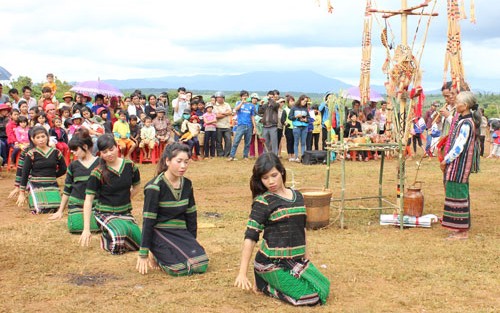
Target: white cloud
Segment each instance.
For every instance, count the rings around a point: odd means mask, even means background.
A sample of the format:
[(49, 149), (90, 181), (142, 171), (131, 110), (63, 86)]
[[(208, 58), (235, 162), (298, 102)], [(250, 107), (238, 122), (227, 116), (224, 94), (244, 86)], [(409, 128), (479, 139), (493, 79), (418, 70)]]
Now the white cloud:
[[(315, 0), (233, 1), (226, 0), (206, 1), (197, 0), (183, 1), (135, 1), (97, 0), (75, 1), (54, 0), (49, 3), (31, 0), (19, 0), (15, 5), (3, 6), (0, 16), (3, 27), (2, 65), (16, 76), (27, 75), (38, 81), (43, 80), (47, 72), (54, 72), (63, 80), (112, 79), (138, 78), (178, 75), (239, 73), (261, 70), (293, 70), (310, 69), (326, 76), (338, 78), (354, 83), (358, 80), (361, 54), (360, 44), (365, 2), (332, 0), (335, 9), (333, 14), (326, 13), (326, 0), (320, 0), (322, 7), (318, 7)], [(476, 1), (477, 25), (462, 22), (464, 59), (468, 79), (480, 81), (492, 81), (490, 90), (497, 90), (500, 68), (497, 61), (499, 37), (493, 29), (498, 29), (498, 20), (491, 8), (496, 4), (491, 0)], [(442, 81), (446, 32), (446, 2), (438, 0), (438, 10), (440, 16), (432, 20), (422, 62), (425, 86), (436, 90)], [(382, 84), (385, 78), (380, 69), (386, 57), (378, 39), (384, 20), (379, 18), (373, 24), (373, 45), (372, 82)], [(423, 17), (415, 48), (420, 48), (427, 18)], [(399, 18), (392, 18), (388, 20), (395, 36), (399, 37)], [(410, 17), (409, 30), (410, 42), (416, 28), (418, 17)], [(377, 1), (387, 9), (396, 9), (400, 1)], [(421, 1), (407, 1), (412, 5)]]

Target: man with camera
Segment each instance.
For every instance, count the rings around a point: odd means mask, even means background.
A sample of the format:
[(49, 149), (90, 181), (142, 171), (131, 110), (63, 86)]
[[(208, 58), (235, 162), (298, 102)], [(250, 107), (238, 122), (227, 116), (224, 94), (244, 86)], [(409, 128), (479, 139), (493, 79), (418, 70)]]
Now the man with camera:
[(279, 103), (276, 102), (274, 98), (275, 92), (270, 90), (267, 94), (268, 98), (268, 102), (263, 104), (259, 108), (259, 115), (262, 115), (262, 122), (263, 126), (262, 137), (264, 138), (265, 142), (266, 149), (268, 152), (272, 152), (278, 155), (278, 135), (277, 131), (278, 121), (278, 117)]

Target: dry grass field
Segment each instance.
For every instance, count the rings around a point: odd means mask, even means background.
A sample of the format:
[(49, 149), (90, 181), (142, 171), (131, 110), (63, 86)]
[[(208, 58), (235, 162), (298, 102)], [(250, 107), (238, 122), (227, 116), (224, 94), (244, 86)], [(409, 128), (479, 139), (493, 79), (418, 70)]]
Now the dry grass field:
[[(235, 289), (233, 285), (238, 269), (245, 225), (250, 210), (251, 198), (248, 183), (253, 163), (242, 161), (228, 162), (222, 159), (192, 162), (186, 176), (193, 180), (200, 224), (198, 238), (211, 258), (207, 274), (175, 278), (158, 271), (142, 276), (135, 269), (137, 252), (114, 257), (100, 249), (98, 236), (94, 235), (90, 247), (84, 249), (77, 244), (78, 236), (68, 234), (65, 220), (49, 221), (46, 215), (33, 216), (24, 208), (18, 208), (7, 196), (13, 184), (13, 174), (4, 172), (0, 192), (0, 247), (3, 253), (0, 257), (0, 312), (300, 312), (407, 312), (498, 312), (500, 307), (500, 250), (499, 177), (500, 161), (482, 159), (482, 173), (471, 175), (472, 227), (469, 240), (452, 242), (444, 240), (447, 232), (436, 223), (429, 229), (403, 229), (378, 225), (378, 211), (350, 211), (346, 213), (346, 229), (340, 229), (337, 210), (331, 209), (332, 226), (307, 233), (312, 260), (331, 281), (331, 296), (326, 306), (298, 309), (267, 297)], [(359, 196), (377, 193), (378, 161), (347, 163), (347, 196)], [(419, 179), (424, 181), (425, 213), (441, 214), (443, 202), (443, 187), (437, 161), (426, 159), (420, 171)], [(296, 187), (322, 187), (325, 181), (325, 165), (308, 166), (285, 162), (290, 180), (293, 172)], [(384, 173), (384, 193), (390, 199), (395, 199), (397, 161), (387, 160)], [(340, 193), (340, 162), (332, 163), (330, 184), (336, 198)], [(153, 165), (141, 165), (142, 186), (153, 176)], [(142, 222), (142, 192), (134, 200), (134, 215)], [(416, 166), (415, 161), (408, 161), (408, 180), (413, 181)]]

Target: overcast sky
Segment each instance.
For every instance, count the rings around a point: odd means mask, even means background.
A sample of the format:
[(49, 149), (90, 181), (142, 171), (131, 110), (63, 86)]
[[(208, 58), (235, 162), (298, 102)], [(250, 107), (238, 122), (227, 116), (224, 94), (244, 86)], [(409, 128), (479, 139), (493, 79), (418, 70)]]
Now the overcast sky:
[[(203, 74), (238, 74), (252, 71), (273, 70), (312, 70), (328, 77), (337, 78), (352, 84), (358, 84), (361, 55), (361, 41), (365, 0), (331, 0), (334, 7), (333, 15), (327, 12), (325, 0), (260, 0), (244, 1), (230, 0), (140, 1), (90, 0), (82, 1), (54, 0), (50, 1), (18, 0), (7, 4), (3, 3), (0, 11), (1, 31), (0, 65), (9, 70), (14, 76), (28, 75), (36, 82), (44, 80), (47, 72), (54, 72), (61, 80), (74, 81), (100, 79), (121, 79)], [(467, 20), (461, 21), (463, 54), (467, 79), (473, 88), (500, 92), (500, 38), (497, 0), (475, 0), (477, 24), (472, 24)], [(445, 0), (438, 0), (436, 9), (440, 15), (432, 20), (422, 59), (424, 89), (438, 89), (442, 83), (447, 25)], [(383, 19), (373, 21), (372, 80), (373, 84), (382, 84), (385, 78), (380, 70), (386, 55), (379, 40)], [(415, 55), (421, 48), (427, 20), (423, 17), (414, 47)], [(400, 40), (400, 18), (394, 17), (388, 20), (397, 44)], [(380, 0), (375, 2), (378, 8), (393, 9), (400, 6), (401, 0)], [(418, 17), (411, 17), (407, 33), (412, 43)], [(409, 5), (419, 4), (422, 0), (408, 0)], [(468, 16), (470, 0), (465, 0)]]

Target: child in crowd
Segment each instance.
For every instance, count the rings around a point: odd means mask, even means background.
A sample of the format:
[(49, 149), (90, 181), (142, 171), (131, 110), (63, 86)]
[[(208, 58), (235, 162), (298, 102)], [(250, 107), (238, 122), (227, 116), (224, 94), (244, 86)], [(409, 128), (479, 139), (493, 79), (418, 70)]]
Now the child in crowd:
[(71, 119), (72, 124), (70, 125), (68, 135), (70, 141), (72, 136), (72, 135), (76, 133), (76, 131), (82, 127), (82, 120), (83, 120), (80, 114), (81, 113), (74, 113)]
[(102, 122), (102, 126), (104, 127), (104, 132), (107, 133), (112, 133), (112, 122), (108, 120), (108, 112), (105, 108), (101, 108), (97, 110), (97, 116), (101, 118)]
[(68, 138), (68, 136), (66, 132), (62, 126), (62, 119), (57, 116), (53, 119), (54, 127), (49, 130), (49, 135), (54, 138), (55, 138), (57, 143), (56, 142), (55, 146), (63, 155), (64, 156), (69, 155)]
[(151, 117), (147, 116), (144, 122), (144, 127), (141, 128), (140, 133), (140, 141), (139, 146), (141, 149), (147, 161), (151, 160), (151, 153), (155, 147), (156, 141), (156, 133), (155, 129), (152, 125), (152, 121)]
[(49, 124), (48, 125), (47, 117), (46, 113), (42, 111), (42, 112), (39, 113), (37, 117), (37, 124), (36, 122), (35, 126), (40, 126), (44, 127), (47, 131), (48, 132), (50, 128), (51, 128)]
[(56, 179), (66, 173), (66, 164), (60, 151), (48, 146), (49, 136), (45, 128), (41, 126), (35, 126), (31, 132), (30, 138), (34, 149), (30, 149), (25, 155), (20, 184), (20, 190), (16, 204), (21, 207), (25, 202), (25, 191), (29, 190), (29, 206), (34, 214), (49, 213), (58, 209), (61, 201), (61, 197)]
[(182, 115), (180, 131), (176, 134), (180, 137), (178, 141), (188, 144), (191, 150), (190, 151), (194, 148), (196, 153), (192, 157), (193, 160), (197, 161), (200, 154), (200, 147), (198, 139), (198, 135), (200, 131), (200, 127), (196, 114), (192, 119), (191, 110), (185, 108), (183, 115)]
[(216, 115), (213, 111), (213, 105), (210, 101), (205, 108), (205, 113), (203, 114), (203, 118), (205, 130), (204, 146), (204, 150), (205, 158), (211, 157), (211, 159), (215, 157), (216, 141), (216, 124), (217, 120)]
[(53, 100), (52, 91), (50, 87), (43, 87), (42, 90), (42, 98), (38, 101), (38, 105), (39, 109), (46, 110), (46, 106), (49, 104), (54, 104)]
[(20, 151), (24, 151), (27, 147), (29, 147), (30, 142), (29, 139), (29, 132), (28, 121), (26, 117), (22, 116), (21, 115), (18, 119), (17, 126), (14, 131), (15, 132), (15, 136), (14, 149), (12, 155), (12, 162), (15, 163), (16, 161), (17, 156)]
[[(9, 121), (6, 126), (7, 142), (7, 149), (14, 148), (15, 142), (16, 142), (15, 129), (18, 125), (19, 111), (18, 109), (12, 109), (10, 114), (10, 118)], [(12, 158), (13, 162), (14, 164), (15, 162), (15, 158)]]
[(419, 147), (423, 149), (424, 149), (422, 145), (422, 135), (426, 128), (426, 124), (424, 119), (421, 117), (415, 117), (413, 120), (413, 127), (411, 132), (412, 136), (413, 148), (414, 153), (416, 153), (417, 149), (417, 142), (419, 146)]
[(313, 105), (313, 111), (314, 117), (312, 135), (312, 139), (314, 146), (314, 150), (319, 150), (319, 143), (320, 135), (322, 131), (322, 127), (321, 123), (322, 121), (322, 117), (319, 111), (319, 106), (317, 105)]
[(491, 123), (492, 135), (491, 133), (492, 140), (492, 144), (491, 151), (487, 158), (500, 158), (500, 121), (496, 121)]
[(205, 112), (205, 101), (204, 103), (203, 99), (199, 99), (198, 102), (197, 110), (196, 111), (196, 115), (199, 117), (201, 130), (204, 131), (204, 122), (203, 115)]
[(47, 81), (48, 82), (44, 83), (43, 87), (47, 87), (50, 88), (51, 92), (51, 99), (54, 99), (55, 101), (55, 95), (57, 91), (57, 86), (55, 82), (55, 78), (53, 73), (48, 73), (46, 76)]
[(138, 147), (140, 142), (140, 131), (141, 127), (138, 123), (138, 117), (134, 115), (131, 115), (130, 118), (129, 126), (130, 128), (130, 138), (134, 143), (136, 147)]
[(145, 119), (147, 116), (148, 115), (144, 112), (140, 112), (139, 117), (138, 123), (139, 127), (141, 127), (142, 128), (144, 124)]
[(132, 153), (136, 146), (134, 142), (130, 138), (130, 127), (127, 121), (127, 117), (125, 111), (121, 110), (119, 113), (119, 119), (115, 123), (113, 127), (113, 133), (117, 142), (117, 143), (122, 155), (126, 155), (126, 158), (130, 159)]
[(33, 127), (38, 123), (37, 118), (40, 111), (38, 108), (39, 107), (33, 107), (29, 109), (28, 114), (28, 123), (29, 127)]
[(71, 108), (66, 106), (63, 106), (60, 110), (60, 116), (62, 120), (63, 125), (65, 124), (66, 120), (71, 120)]

